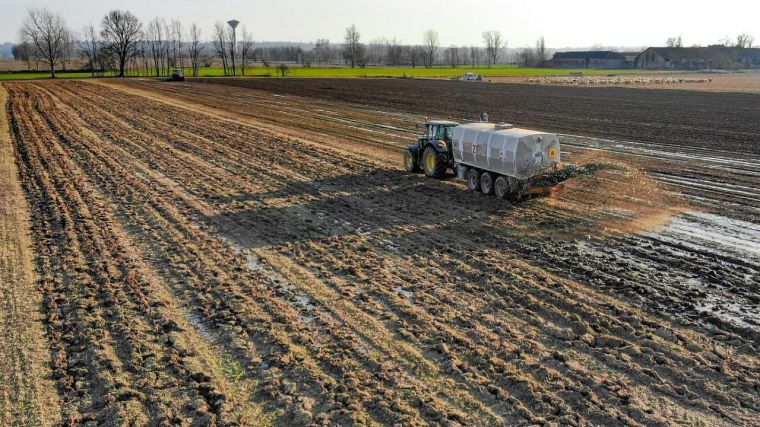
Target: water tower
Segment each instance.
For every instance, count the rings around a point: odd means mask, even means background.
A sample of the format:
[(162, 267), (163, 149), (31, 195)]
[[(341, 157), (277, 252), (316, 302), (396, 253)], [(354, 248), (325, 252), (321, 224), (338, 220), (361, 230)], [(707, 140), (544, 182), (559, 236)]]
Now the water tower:
[(228, 25), (232, 28), (232, 42), (231, 57), (232, 63), (233, 77), (235, 74), (235, 69), (236, 65), (235, 63), (236, 41), (236, 29), (240, 22), (234, 19), (227, 21)]

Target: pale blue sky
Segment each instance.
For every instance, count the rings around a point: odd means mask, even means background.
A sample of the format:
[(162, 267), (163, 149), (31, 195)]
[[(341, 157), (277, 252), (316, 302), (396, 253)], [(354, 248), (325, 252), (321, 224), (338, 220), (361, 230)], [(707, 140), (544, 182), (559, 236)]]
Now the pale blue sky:
[(682, 34), (685, 45), (714, 43), (724, 36), (747, 32), (755, 34), (760, 44), (760, 1), (725, 0), (716, 2), (651, 0), (616, 1), (612, 0), (596, 1), (566, 0), (562, 1), (448, 0), (220, 0), (0, 0), (0, 41), (14, 41), (20, 23), (29, 7), (45, 6), (62, 14), (73, 29), (79, 29), (88, 22), (98, 23), (107, 10), (114, 8), (128, 9), (145, 21), (157, 16), (180, 19), (186, 25), (197, 21), (207, 37), (215, 20), (236, 18), (248, 27), (256, 40), (307, 42), (323, 37), (339, 43), (346, 25), (356, 24), (365, 42), (380, 37), (397, 37), (405, 43), (419, 43), (425, 29), (432, 28), (439, 32), (442, 46), (480, 44), (482, 31), (490, 29), (500, 30), (512, 48), (532, 45), (537, 37), (544, 35), (549, 47), (590, 46), (596, 44), (616, 46), (637, 46), (662, 45), (668, 36)]

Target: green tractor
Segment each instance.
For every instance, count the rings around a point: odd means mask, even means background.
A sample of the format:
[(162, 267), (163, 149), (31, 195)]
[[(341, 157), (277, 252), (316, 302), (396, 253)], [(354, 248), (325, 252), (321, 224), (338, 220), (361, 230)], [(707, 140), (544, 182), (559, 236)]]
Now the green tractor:
[(437, 178), (443, 178), (449, 168), (454, 168), (454, 160), (452, 152), (452, 144), (454, 129), (459, 123), (443, 120), (432, 120), (424, 122), (425, 130), (424, 134), (420, 135), (417, 143), (411, 145), (405, 149), (403, 161), (404, 165), (406, 171), (412, 173), (422, 170), (427, 176)]

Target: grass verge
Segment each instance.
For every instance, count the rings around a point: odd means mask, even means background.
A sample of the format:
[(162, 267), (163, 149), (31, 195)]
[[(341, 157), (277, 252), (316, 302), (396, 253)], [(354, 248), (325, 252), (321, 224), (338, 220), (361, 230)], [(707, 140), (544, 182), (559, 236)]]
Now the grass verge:
[[(459, 77), (467, 71), (487, 77), (521, 77), (544, 76), (560, 76), (580, 72), (586, 75), (637, 74), (648, 73), (643, 70), (602, 70), (580, 69), (526, 68), (506, 65), (491, 68), (479, 67), (461, 67), (457, 68), (443, 67), (426, 68), (420, 67), (414, 68), (406, 67), (337, 68), (315, 67), (308, 68), (300, 67), (289, 67), (287, 77), (312, 78), (343, 78), (398, 77), (445, 78)], [(51, 77), (49, 72), (33, 72), (21, 73), (0, 73), (0, 80), (21, 80), (44, 79)], [(267, 68), (257, 67), (246, 70), (246, 76), (257, 77), (275, 77), (280, 75), (279, 70), (274, 67)], [(202, 67), (199, 71), (200, 77), (220, 77), (225, 75), (223, 69), (212, 67)], [(86, 72), (58, 72), (56, 78), (90, 78), (92, 73)], [(191, 69), (185, 68), (185, 75), (191, 75)], [(113, 77), (114, 73), (106, 73), (105, 77)]]

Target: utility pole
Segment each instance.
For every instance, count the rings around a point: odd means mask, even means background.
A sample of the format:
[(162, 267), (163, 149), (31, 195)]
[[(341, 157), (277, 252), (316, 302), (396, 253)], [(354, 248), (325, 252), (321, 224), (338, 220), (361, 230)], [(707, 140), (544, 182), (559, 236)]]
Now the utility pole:
[(232, 20), (228, 21), (228, 25), (232, 28), (232, 41), (231, 56), (233, 75), (234, 76), (236, 72), (235, 56), (236, 48), (236, 29), (240, 22), (232, 18)]

